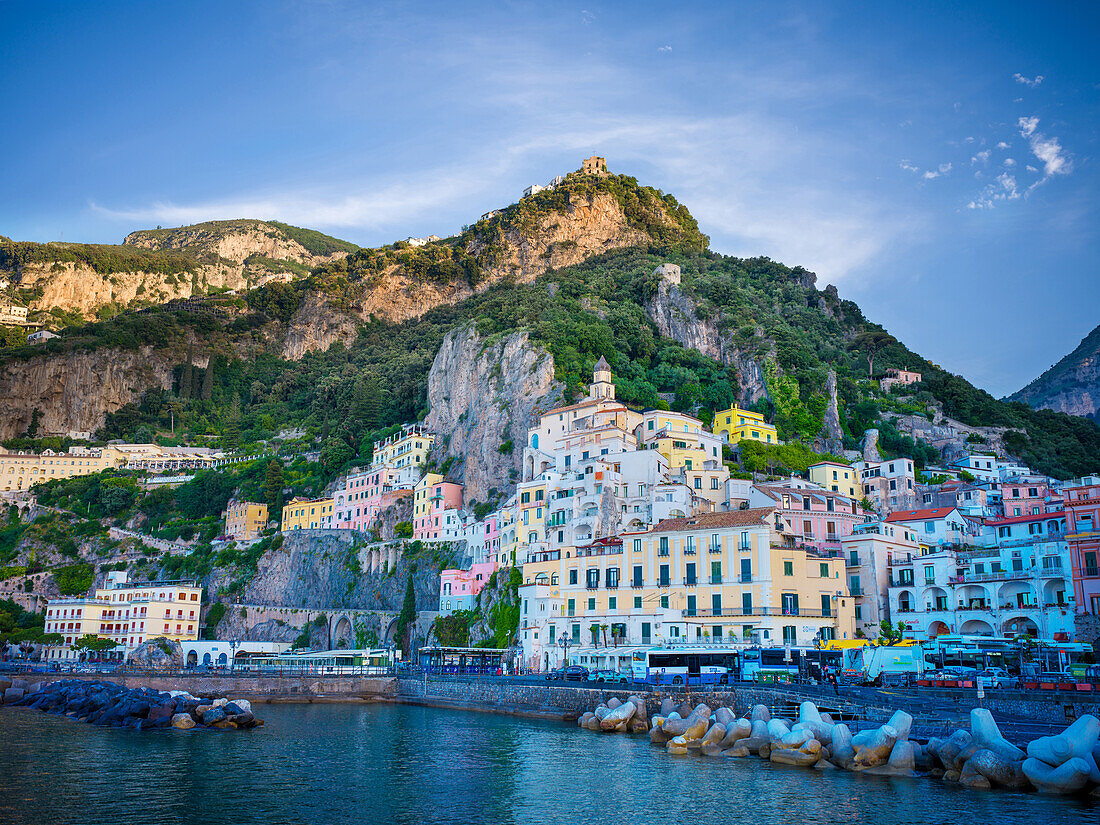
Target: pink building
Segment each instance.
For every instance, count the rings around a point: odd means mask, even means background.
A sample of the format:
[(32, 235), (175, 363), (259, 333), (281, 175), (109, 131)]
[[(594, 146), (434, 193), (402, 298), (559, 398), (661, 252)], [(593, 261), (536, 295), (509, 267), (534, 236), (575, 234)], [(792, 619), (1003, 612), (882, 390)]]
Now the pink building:
[(383, 467), (349, 475), (343, 489), (336, 491), (333, 524), (338, 528), (365, 531), (370, 529), (380, 512), (402, 498), (412, 495), (416, 477), (407, 468), (395, 469)]
[(441, 571), (440, 615), (447, 615), (457, 610), (472, 610), (476, 603), (477, 596), (498, 567), (495, 561), (473, 564), (470, 570), (449, 569)]
[(1067, 535), (1073, 579), (1074, 598), (1077, 612), (1100, 615), (1100, 477), (1094, 475), (1065, 484), (1064, 497)]
[(871, 513), (864, 511), (854, 499), (839, 493), (821, 490), (759, 485), (750, 489), (750, 507), (774, 506), (796, 535), (801, 535), (806, 546), (822, 551), (840, 553), (840, 538), (851, 535), (855, 526), (864, 522)]
[(1029, 515), (1041, 515), (1052, 512), (1059, 512), (1062, 508), (1062, 500), (1061, 496), (1051, 494), (1046, 483), (1035, 481), (1006, 481), (1001, 486), (1003, 513), (1006, 518), (1010, 518)]
[(457, 512), (463, 505), (463, 486), (457, 483), (440, 480), (417, 488), (414, 499), (413, 539), (435, 541), (456, 540), (461, 536), (461, 526)]

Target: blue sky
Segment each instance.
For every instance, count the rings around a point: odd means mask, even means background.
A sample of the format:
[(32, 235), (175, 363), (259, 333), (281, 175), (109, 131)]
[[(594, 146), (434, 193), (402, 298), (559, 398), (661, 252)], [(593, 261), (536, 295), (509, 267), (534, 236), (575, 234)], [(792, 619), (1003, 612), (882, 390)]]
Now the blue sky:
[(132, 229), (237, 217), (276, 218), (372, 246), (409, 235), (451, 234), (486, 210), (514, 201), (524, 186), (572, 169), (592, 152), (607, 156), (609, 167), (674, 194), (692, 210), (717, 251), (746, 256), (760, 254), (817, 272), (913, 348), (999, 396), (1017, 389), (1074, 347), (1100, 320), (1100, 183), (1096, 167), (1100, 80), (1094, 37), (1100, 26), (1100, 7), (1082, 4), (950, 3), (557, 3), (145, 2), (7, 2), (0, 4), (0, 105), (7, 116), (0, 134), (0, 233), (17, 239), (119, 242)]

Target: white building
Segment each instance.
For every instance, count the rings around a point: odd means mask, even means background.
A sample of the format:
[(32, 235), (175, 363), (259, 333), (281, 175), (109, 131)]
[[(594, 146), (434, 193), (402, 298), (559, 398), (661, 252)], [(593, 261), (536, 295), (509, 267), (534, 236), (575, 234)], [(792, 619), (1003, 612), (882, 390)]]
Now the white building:
[(890, 561), (895, 558), (907, 558), (919, 554), (920, 549), (913, 531), (905, 525), (893, 525), (878, 520), (856, 526), (851, 535), (841, 537), (840, 542), (847, 569), (849, 591), (855, 600), (855, 628), (869, 638), (877, 638), (880, 624), (883, 619), (896, 623), (890, 611)]

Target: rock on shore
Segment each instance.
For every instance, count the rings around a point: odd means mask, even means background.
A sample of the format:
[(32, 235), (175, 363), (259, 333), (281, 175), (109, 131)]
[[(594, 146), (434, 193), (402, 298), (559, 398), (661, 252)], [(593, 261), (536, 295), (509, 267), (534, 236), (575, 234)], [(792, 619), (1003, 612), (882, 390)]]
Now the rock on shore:
[[(208, 700), (195, 697), (183, 691), (162, 692), (146, 687), (131, 689), (113, 683), (70, 679), (18, 688), (9, 687), (5, 692), (5, 704), (33, 708), (50, 714), (61, 715), (99, 726), (128, 727), (142, 730), (171, 727), (184, 730), (196, 727), (219, 729), (246, 729), (263, 725), (262, 720), (256, 719), (247, 700), (221, 698)], [(19, 695), (10, 701), (6, 696), (17, 689)]]

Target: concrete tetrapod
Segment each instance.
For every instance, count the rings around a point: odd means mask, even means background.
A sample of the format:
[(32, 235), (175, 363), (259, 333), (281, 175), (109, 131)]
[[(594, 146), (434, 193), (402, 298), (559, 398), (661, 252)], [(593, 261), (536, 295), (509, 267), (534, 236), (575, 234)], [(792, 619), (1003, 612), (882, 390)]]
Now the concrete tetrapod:
[(620, 731), (625, 729), (637, 710), (636, 706), (632, 701), (619, 705), (612, 709), (600, 721), (600, 728), (604, 731)]
[(715, 722), (710, 728), (699, 742), (698, 747), (701, 753), (708, 756), (715, 756), (720, 754), (722, 750), (721, 743), (725, 737), (727, 732), (727, 727), (720, 722)]
[(975, 742), (983, 749), (991, 751), (1005, 761), (1022, 761), (1025, 757), (1025, 752), (1007, 741), (1000, 732), (995, 720), (989, 710), (982, 708), (973, 708), (970, 714), (971, 735)]
[(885, 724), (872, 731), (862, 732), (853, 737), (853, 745), (856, 749), (856, 754), (852, 764), (852, 770), (860, 770), (881, 765), (887, 762), (897, 739), (897, 731), (890, 724)]
[(1090, 764), (1080, 757), (1071, 757), (1057, 767), (1053, 767), (1036, 757), (1029, 757), (1023, 761), (1023, 771), (1028, 780), (1042, 793), (1062, 795), (1079, 792), (1089, 784)]
[(977, 783), (974, 779), (975, 774), (979, 775), (991, 785), (1013, 789), (1023, 789), (1028, 787), (1029, 783), (1023, 772), (1023, 760), (1007, 760), (1000, 754), (990, 749), (982, 748), (967, 760), (960, 774), (959, 783), (971, 787), (983, 787), (982, 783)]
[(1100, 736), (1100, 720), (1091, 715), (1083, 715), (1075, 721), (1060, 734), (1034, 740), (1028, 744), (1027, 756), (1039, 759), (1051, 766), (1058, 766), (1073, 757), (1083, 757), (1090, 756)]

